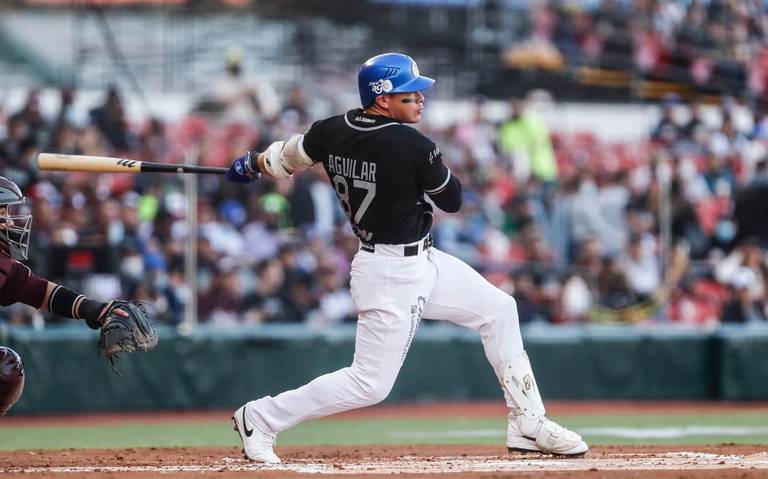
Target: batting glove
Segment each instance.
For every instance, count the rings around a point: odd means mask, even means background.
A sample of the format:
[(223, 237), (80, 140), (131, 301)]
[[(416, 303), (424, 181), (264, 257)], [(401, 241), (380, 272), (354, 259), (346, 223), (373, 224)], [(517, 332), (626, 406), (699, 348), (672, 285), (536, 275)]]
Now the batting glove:
[(249, 183), (256, 180), (260, 177), (260, 172), (253, 168), (251, 162), (256, 160), (257, 153), (249, 151), (246, 154), (236, 159), (232, 164), (225, 176), (226, 180), (237, 183)]

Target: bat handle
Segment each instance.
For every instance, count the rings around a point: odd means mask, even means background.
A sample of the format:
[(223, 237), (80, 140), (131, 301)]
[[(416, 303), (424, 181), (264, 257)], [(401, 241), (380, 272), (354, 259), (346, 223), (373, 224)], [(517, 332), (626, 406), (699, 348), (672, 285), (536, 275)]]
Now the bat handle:
[(189, 173), (212, 174), (226, 175), (228, 168), (218, 167), (192, 166), (185, 165), (180, 168), (180, 172)]
[(160, 163), (142, 162), (141, 167), (141, 172), (169, 172), (186, 173), (209, 174), (216, 174), (223, 175), (227, 173), (228, 169), (229, 168), (177, 164), (179, 165)]

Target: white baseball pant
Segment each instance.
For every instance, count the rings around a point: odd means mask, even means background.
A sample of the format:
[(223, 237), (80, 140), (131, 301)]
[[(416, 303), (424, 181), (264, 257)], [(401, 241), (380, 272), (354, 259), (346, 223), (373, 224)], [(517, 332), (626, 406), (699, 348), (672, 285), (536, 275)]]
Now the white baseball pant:
[(375, 404), (384, 400), (392, 389), (422, 317), (449, 321), (479, 332), (487, 359), (493, 367), (513, 359), (523, 351), (516, 304), (513, 298), (491, 284), (464, 262), (433, 247), (424, 251), (420, 240), (417, 256), (403, 256), (404, 245), (376, 245), (373, 252), (360, 250), (353, 259), (351, 273), (351, 295), (359, 312), (354, 357), (351, 366), (319, 377), (299, 388), (250, 402), (246, 410), (249, 416), (264, 432), (276, 434), (303, 421)]

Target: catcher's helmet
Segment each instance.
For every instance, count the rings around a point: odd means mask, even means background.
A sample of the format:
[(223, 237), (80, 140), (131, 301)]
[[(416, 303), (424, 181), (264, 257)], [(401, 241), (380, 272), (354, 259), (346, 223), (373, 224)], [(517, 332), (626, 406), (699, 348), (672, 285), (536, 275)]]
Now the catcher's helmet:
[(416, 62), (409, 56), (399, 53), (385, 53), (371, 58), (363, 64), (358, 74), (358, 87), (362, 106), (366, 108), (371, 105), (377, 96), (394, 93), (404, 93), (421, 91), (431, 86), (436, 81), (425, 76), (420, 76)]
[(20, 356), (13, 350), (7, 347), (0, 346), (0, 416), (5, 415), (8, 410), (14, 405), (21, 395), (25, 381), (23, 365)]
[(4, 177), (0, 176), (0, 208), (5, 207), (6, 209), (4, 214), (0, 216), (0, 226), (5, 225), (11, 225), (7, 227), (0, 227), (0, 253), (8, 257), (18, 260), (25, 260), (27, 259), (31, 228), (32, 216), (28, 214), (22, 215), (12, 215), (11, 210), (11, 205), (18, 205), (24, 203), (25, 199), (19, 187), (13, 182)]

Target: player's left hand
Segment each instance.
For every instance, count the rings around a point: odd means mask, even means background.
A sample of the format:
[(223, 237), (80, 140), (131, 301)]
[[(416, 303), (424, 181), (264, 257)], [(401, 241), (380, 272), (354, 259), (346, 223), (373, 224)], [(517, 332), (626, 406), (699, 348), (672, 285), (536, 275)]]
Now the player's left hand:
[(115, 366), (115, 361), (121, 352), (147, 351), (155, 347), (158, 343), (158, 336), (146, 311), (142, 304), (137, 302), (121, 300), (116, 300), (109, 303), (102, 314), (100, 320), (102, 325), (98, 347), (110, 364), (115, 372), (119, 374)]
[(249, 151), (246, 154), (236, 159), (230, 167), (225, 176), (227, 181), (239, 183), (249, 183), (259, 178), (259, 172), (252, 169), (251, 161), (255, 161), (256, 157), (256, 154)]

